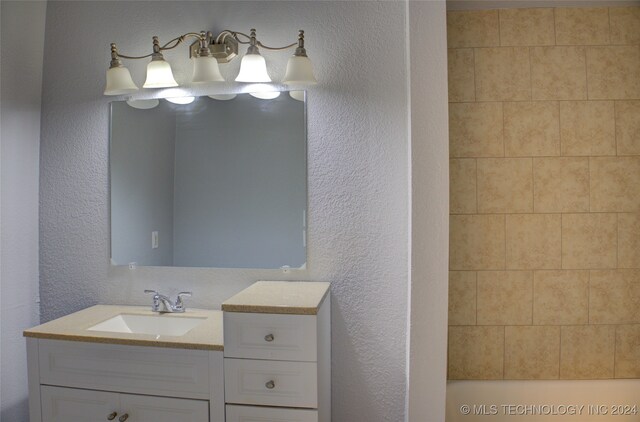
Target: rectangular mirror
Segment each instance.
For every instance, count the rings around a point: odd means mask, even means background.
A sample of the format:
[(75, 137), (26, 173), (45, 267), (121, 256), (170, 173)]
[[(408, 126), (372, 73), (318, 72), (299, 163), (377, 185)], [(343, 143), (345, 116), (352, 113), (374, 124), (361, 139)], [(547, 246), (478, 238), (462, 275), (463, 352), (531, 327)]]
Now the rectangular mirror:
[(110, 146), (111, 256), (114, 265), (126, 265), (134, 262), (140, 266), (213, 267), (228, 268), (300, 268), (306, 263), (306, 218), (307, 196), (306, 167), (306, 106), (303, 91), (295, 95), (284, 92), (275, 99), (259, 99), (250, 94), (240, 94), (228, 100), (199, 97), (189, 104), (175, 104), (166, 100), (136, 100), (111, 103)]

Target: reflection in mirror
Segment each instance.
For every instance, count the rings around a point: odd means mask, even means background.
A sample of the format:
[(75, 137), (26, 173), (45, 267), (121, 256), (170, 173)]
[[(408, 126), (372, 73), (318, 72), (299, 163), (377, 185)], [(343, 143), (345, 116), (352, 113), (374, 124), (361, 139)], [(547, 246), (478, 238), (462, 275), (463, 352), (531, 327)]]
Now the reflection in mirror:
[(162, 100), (138, 100), (111, 103), (110, 152), (111, 235), (112, 262), (122, 266), (134, 262), (141, 266), (217, 267), (224, 268), (302, 268), (306, 261), (306, 122), (304, 92), (301, 96), (281, 95), (272, 99), (261, 99), (249, 94), (215, 97), (197, 97), (189, 104), (178, 104)]

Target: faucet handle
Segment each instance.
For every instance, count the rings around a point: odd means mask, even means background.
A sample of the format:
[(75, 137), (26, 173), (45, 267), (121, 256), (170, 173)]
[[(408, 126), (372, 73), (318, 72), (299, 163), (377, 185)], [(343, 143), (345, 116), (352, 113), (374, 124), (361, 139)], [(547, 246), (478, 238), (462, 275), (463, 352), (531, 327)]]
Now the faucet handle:
[(185, 297), (190, 297), (192, 296), (192, 292), (181, 292), (177, 294), (176, 304), (176, 308), (184, 308), (184, 303), (182, 298)]
[(154, 290), (145, 289), (144, 292), (148, 294), (153, 294), (151, 309), (154, 312), (158, 312), (160, 308), (160, 301), (159, 296), (160, 296), (158, 292)]

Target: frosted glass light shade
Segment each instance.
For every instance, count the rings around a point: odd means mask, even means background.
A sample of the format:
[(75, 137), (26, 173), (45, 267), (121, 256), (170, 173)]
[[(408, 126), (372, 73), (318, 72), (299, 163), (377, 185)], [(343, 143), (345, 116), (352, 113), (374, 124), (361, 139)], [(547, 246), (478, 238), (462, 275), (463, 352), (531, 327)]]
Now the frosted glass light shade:
[(290, 91), (289, 93), (290, 97), (298, 101), (304, 101), (305, 99), (305, 91), (299, 90), (295, 90), (297, 91)]
[(270, 99), (274, 99), (280, 96), (281, 93), (278, 91), (262, 91), (260, 92), (250, 92), (249, 94), (254, 97), (260, 99), (268, 100)]
[(213, 95), (209, 95), (209, 97), (215, 100), (225, 101), (234, 99), (237, 95), (238, 94), (211, 94)]
[(194, 96), (185, 96), (181, 97), (177, 97), (165, 98), (168, 102), (175, 104), (183, 105), (188, 104), (194, 102), (195, 98)]
[(193, 59), (193, 63), (194, 69), (192, 82), (196, 83), (217, 82), (224, 82), (224, 79), (220, 72), (217, 60), (214, 57), (202, 56)]
[(235, 80), (238, 82), (245, 82), (266, 83), (272, 81), (268, 74), (266, 66), (266, 62), (263, 56), (259, 54), (246, 54), (242, 59), (239, 73)]
[(313, 73), (313, 69), (312, 64), (309, 58), (305, 56), (292, 56), (288, 60), (283, 84), (292, 85), (313, 85), (317, 83), (317, 81)]
[(147, 100), (127, 100), (126, 103), (133, 108), (145, 110), (154, 108), (159, 105), (159, 100), (157, 99), (149, 99)]
[(164, 60), (152, 60), (147, 67), (147, 71), (146, 80), (142, 88), (161, 88), (178, 86), (178, 84), (175, 80), (169, 63)]
[(121, 95), (134, 92), (138, 90), (138, 88), (133, 81), (129, 70), (123, 66), (109, 68), (106, 73), (106, 85), (104, 95)]

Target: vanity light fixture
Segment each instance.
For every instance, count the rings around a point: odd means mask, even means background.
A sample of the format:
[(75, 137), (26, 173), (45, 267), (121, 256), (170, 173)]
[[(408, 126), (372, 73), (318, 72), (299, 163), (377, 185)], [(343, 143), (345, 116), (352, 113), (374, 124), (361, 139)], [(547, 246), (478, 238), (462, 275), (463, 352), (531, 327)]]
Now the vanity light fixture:
[(192, 83), (202, 83), (223, 82), (224, 78), (220, 72), (219, 63), (226, 63), (237, 57), (239, 44), (248, 44), (247, 52), (242, 59), (239, 73), (234, 80), (238, 82), (255, 83), (268, 83), (273, 81), (267, 71), (266, 62), (259, 49), (274, 50), (283, 50), (296, 47), (295, 54), (288, 60), (283, 84), (292, 85), (312, 85), (317, 83), (312, 68), (311, 62), (307, 56), (304, 46), (304, 31), (300, 30), (297, 42), (283, 47), (271, 47), (263, 44), (256, 38), (256, 29), (251, 29), (250, 34), (226, 30), (214, 37), (212, 33), (203, 31), (199, 33), (191, 32), (175, 38), (161, 46), (157, 36), (153, 36), (153, 52), (143, 56), (131, 56), (120, 54), (115, 43), (111, 43), (111, 62), (106, 74), (106, 87), (103, 95), (120, 95), (136, 92), (138, 88), (133, 81), (130, 72), (122, 63), (122, 59), (138, 59), (151, 58), (151, 62), (148, 64), (146, 78), (143, 88), (162, 88), (178, 86), (169, 63), (164, 59), (163, 52), (175, 48), (189, 38), (197, 39), (189, 48), (193, 64)]

